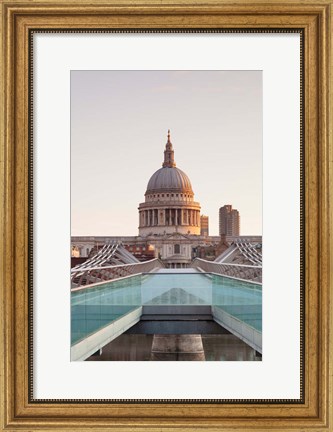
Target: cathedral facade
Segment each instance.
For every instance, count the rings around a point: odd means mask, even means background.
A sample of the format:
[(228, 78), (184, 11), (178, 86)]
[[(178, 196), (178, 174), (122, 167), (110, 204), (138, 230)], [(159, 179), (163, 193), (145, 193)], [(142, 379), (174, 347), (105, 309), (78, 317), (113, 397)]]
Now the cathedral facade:
[(149, 243), (155, 247), (155, 256), (161, 258), (168, 267), (186, 267), (193, 258), (193, 245), (197, 246), (200, 234), (200, 204), (194, 200), (194, 194), (189, 177), (180, 169), (176, 167), (173, 146), (170, 139), (170, 131), (168, 131), (167, 141), (164, 152), (164, 160), (161, 168), (154, 173), (149, 180), (145, 194), (145, 201), (139, 204), (139, 237), (149, 239)]
[(168, 131), (168, 136), (166, 146), (164, 152), (164, 160), (161, 168), (154, 173), (148, 182), (147, 189), (145, 193), (145, 202), (139, 204), (139, 236), (161, 235), (178, 233), (188, 235), (200, 235), (200, 204), (194, 201), (194, 195), (189, 177), (183, 171), (176, 167), (173, 148), (170, 138), (170, 131)]

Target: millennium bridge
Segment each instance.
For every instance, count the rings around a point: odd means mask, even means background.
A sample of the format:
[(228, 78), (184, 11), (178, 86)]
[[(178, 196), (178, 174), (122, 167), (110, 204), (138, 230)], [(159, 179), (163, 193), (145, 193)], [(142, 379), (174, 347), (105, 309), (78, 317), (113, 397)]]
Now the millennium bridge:
[[(92, 257), (82, 264), (73, 268), (71, 272), (71, 361), (81, 361), (99, 353), (104, 347), (123, 333), (134, 331), (146, 334), (154, 334), (156, 352), (155, 359), (166, 359), (158, 355), (162, 343), (174, 344), (173, 337), (179, 342), (179, 336), (188, 335), (187, 340), (196, 344), (201, 333), (217, 333), (226, 331), (231, 333), (261, 354), (262, 350), (262, 277), (261, 256), (257, 248), (238, 241), (213, 262), (197, 258), (192, 261), (191, 267), (184, 269), (166, 269), (159, 259), (142, 262), (137, 261), (120, 243), (106, 244)], [(245, 256), (252, 265), (235, 263), (235, 258), (229, 259), (236, 253)], [(191, 359), (191, 349), (187, 343), (182, 360)], [(161, 335), (168, 335), (168, 339), (161, 339)], [(171, 350), (169, 345), (165, 351)]]

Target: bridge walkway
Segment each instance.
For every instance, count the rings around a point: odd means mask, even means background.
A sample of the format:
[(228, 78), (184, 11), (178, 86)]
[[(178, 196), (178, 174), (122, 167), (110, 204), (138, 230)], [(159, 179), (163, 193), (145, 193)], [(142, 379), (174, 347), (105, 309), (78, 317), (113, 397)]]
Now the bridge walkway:
[(262, 336), (261, 325), (262, 315), (261, 284), (241, 280), (208, 273), (201, 273), (192, 269), (161, 269), (154, 273), (141, 274), (101, 284), (87, 286), (79, 290), (72, 291), (72, 339), (71, 356), (72, 360), (84, 360), (117, 337), (140, 322), (159, 316), (160, 320), (178, 321), (183, 328), (182, 331), (186, 334), (185, 318), (191, 315), (191, 322), (200, 321), (203, 315), (210, 315), (215, 323), (237, 336), (257, 351), (262, 353)]

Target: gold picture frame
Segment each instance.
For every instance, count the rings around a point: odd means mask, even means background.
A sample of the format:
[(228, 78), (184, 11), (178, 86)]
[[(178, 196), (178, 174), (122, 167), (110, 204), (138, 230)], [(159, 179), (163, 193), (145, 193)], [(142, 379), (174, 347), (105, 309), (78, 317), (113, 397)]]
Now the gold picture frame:
[[(4, 97), (1, 113), (1, 159), (4, 163), (1, 172), (1, 190), (2, 194), (1, 219), (3, 255), (1, 262), (2, 285), (1, 296), (1, 430), (60, 430), (67, 431), (110, 430), (145, 431), (200, 430), (215, 431), (220, 430), (333, 431), (332, 340), (331, 336), (332, 322), (331, 304), (332, 300), (331, 254), (332, 247), (329, 234), (332, 227), (332, 191), (329, 187), (332, 175), (332, 61), (331, 41), (333, 0), (313, 1), (292, 1), (198, 0), (164, 0), (162, 4), (156, 0), (119, 1), (81, 0), (68, 2), (61, 0), (28, 1), (2, 0), (2, 63), (1, 84)], [(304, 299), (303, 396), (302, 402), (266, 401), (215, 403), (169, 402), (153, 401), (146, 403), (106, 403), (95, 401), (33, 401), (30, 396), (32, 373), (31, 353), (29, 345), (33, 329), (29, 297), (31, 254), (29, 199), (31, 162), (29, 148), (31, 122), (29, 105), (30, 101), (29, 39), (34, 30), (57, 30), (126, 29), (232, 29), (245, 30), (275, 29), (280, 32), (298, 28), (303, 33), (304, 61), (304, 98), (302, 102), (304, 126), (304, 221), (305, 295)]]

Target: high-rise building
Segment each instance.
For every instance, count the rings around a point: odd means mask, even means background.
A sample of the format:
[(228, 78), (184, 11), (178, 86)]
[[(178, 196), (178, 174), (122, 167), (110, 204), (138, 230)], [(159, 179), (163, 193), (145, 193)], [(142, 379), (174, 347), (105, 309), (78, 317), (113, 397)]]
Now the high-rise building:
[(200, 235), (203, 236), (208, 236), (209, 234), (209, 217), (204, 215), (201, 215), (200, 220)]
[(238, 210), (232, 208), (232, 205), (225, 205), (219, 209), (219, 235), (240, 236), (240, 218)]

